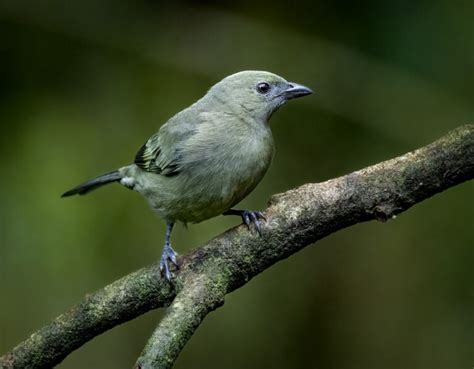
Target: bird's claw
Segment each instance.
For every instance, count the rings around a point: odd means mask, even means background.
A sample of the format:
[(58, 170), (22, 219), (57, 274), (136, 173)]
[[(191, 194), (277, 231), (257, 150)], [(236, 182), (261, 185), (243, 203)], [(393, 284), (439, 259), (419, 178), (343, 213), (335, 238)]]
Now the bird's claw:
[(173, 275), (171, 271), (170, 272), (170, 267), (169, 262), (170, 262), (177, 268), (175, 269), (179, 269), (179, 266), (177, 262), (177, 253), (172, 249), (171, 245), (167, 244), (166, 243), (161, 257), (160, 264), (160, 271), (163, 276), (164, 273), (165, 278), (170, 282), (173, 277)]
[(247, 226), (248, 229), (250, 229), (250, 224), (254, 224), (255, 229), (258, 233), (260, 236), (261, 234), (260, 220), (263, 219), (265, 222), (266, 220), (262, 212), (256, 211), (243, 210), (241, 215), (243, 223)]

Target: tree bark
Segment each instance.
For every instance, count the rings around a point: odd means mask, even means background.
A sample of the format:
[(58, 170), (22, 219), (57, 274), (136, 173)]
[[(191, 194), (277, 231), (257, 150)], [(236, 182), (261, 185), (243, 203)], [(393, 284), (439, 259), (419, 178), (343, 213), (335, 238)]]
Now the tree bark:
[(0, 368), (47, 368), (58, 364), (70, 353), (97, 335), (119, 324), (132, 319), (151, 309), (170, 305), (165, 316), (156, 329), (136, 363), (136, 368), (171, 368), (183, 347), (208, 313), (222, 305), (226, 294), (244, 285), (252, 278), (274, 264), (331, 233), (355, 224), (375, 219), (385, 221), (408, 209), (415, 204), (440, 192), (474, 177), (474, 125), (466, 125), (452, 131), (434, 143), (404, 155), (322, 183), (306, 184), (300, 187), (272, 197), (265, 213), (266, 221), (262, 223), (262, 235), (248, 231), (245, 226), (234, 227), (179, 259), (181, 267), (171, 284), (160, 277), (158, 262), (135, 272), (88, 296), (80, 303), (31, 336), (0, 359)]

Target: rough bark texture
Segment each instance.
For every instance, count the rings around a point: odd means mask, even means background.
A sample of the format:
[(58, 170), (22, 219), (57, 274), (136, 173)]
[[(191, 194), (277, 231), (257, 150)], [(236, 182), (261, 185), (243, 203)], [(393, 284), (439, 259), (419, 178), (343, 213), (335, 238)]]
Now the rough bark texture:
[(146, 346), (136, 364), (136, 368), (171, 368), (181, 350), (207, 314), (223, 304), (225, 295), (241, 286), (268, 267), (331, 233), (354, 224), (374, 219), (385, 221), (408, 209), (415, 204), (444, 190), (474, 177), (474, 125), (467, 125), (457, 129), (432, 144), (402, 156), (326, 182), (306, 185), (272, 197), (265, 213), (267, 221), (263, 223), (261, 237), (242, 226), (231, 229), (180, 259), (181, 268), (172, 285), (159, 278), (158, 264), (139, 270), (88, 296), (82, 302), (31, 336), (0, 359), (0, 368), (45, 368), (54, 366), (74, 350), (97, 335), (121, 323), (134, 318), (151, 309), (171, 305)]

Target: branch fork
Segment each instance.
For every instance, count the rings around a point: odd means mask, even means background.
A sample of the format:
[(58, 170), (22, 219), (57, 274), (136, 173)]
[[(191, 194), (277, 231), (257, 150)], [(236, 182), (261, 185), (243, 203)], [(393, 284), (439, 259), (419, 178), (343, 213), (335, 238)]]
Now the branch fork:
[(94, 293), (38, 331), (0, 358), (0, 369), (50, 368), (62, 361), (66, 356), (96, 336), (117, 325), (130, 320), (152, 309), (169, 306), (167, 311), (135, 364), (136, 369), (171, 368), (182, 349), (206, 316), (224, 303), (225, 295), (244, 285), (252, 278), (274, 264), (331, 233), (355, 224), (371, 220), (389, 220), (418, 203), (453, 186), (474, 178), (474, 125), (467, 125), (458, 128), (431, 144), (410, 153), (322, 183), (305, 185), (272, 197), (264, 214), (266, 221), (261, 224), (261, 236), (243, 226), (234, 227), (179, 259), (181, 267), (172, 283), (160, 277), (159, 262), (130, 274)]

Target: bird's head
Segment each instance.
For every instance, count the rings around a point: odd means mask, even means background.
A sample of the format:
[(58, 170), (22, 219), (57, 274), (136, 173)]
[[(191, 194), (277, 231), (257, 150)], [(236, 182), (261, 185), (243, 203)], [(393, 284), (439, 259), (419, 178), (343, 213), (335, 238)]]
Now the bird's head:
[(228, 76), (213, 86), (208, 93), (208, 97), (218, 104), (222, 109), (226, 109), (229, 113), (242, 115), (259, 120), (267, 121), (276, 110), (287, 101), (294, 98), (305, 96), (312, 93), (312, 90), (302, 85), (287, 81), (283, 78), (270, 72), (262, 71), (244, 71)]

